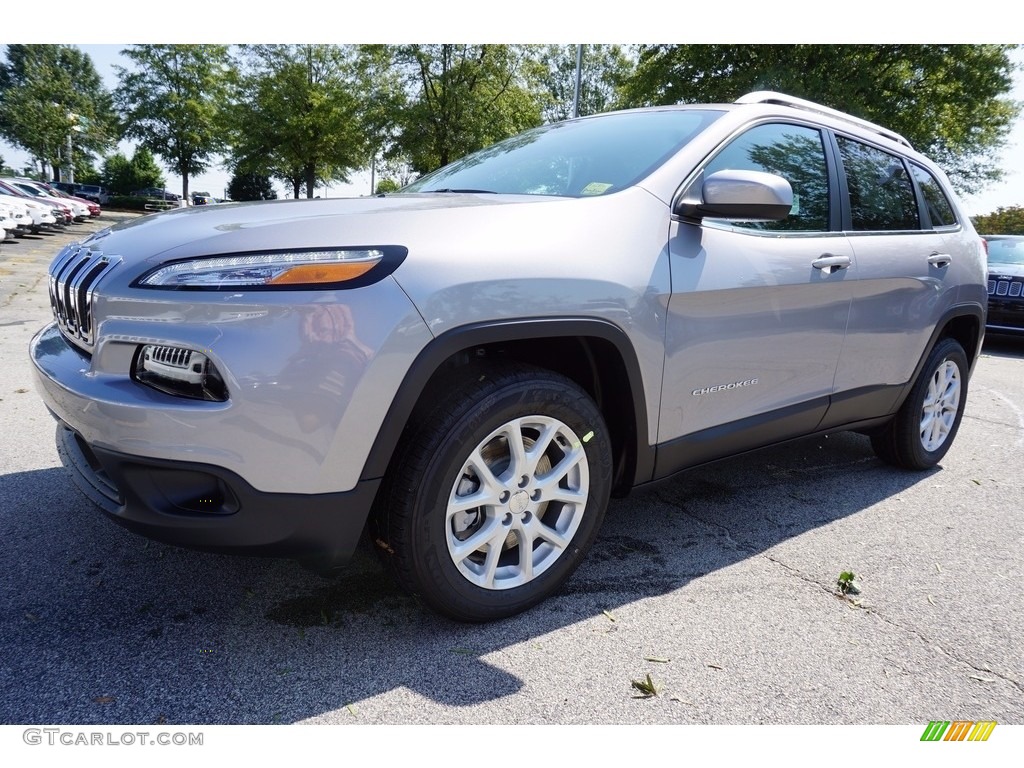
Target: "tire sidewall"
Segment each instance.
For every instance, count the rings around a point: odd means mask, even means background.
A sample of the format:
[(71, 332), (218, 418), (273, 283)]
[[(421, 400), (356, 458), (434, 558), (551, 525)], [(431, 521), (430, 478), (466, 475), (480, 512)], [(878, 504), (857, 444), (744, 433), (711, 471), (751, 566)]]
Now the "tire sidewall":
[[(612, 473), (611, 453), (607, 430), (600, 413), (587, 396), (570, 383), (559, 379), (535, 377), (530, 379), (502, 386), (477, 403), (467, 403), (446, 432), (438, 436), (433, 456), (426, 469), (422, 486), (417, 488), (407, 541), (417, 542), (411, 555), (413, 570), (422, 588), (421, 595), (426, 601), (446, 614), (472, 620), (485, 620), (517, 613), (539, 602), (557, 590), (577, 567), (596, 536), (609, 498)], [(470, 453), (490, 434), (513, 419), (536, 415), (552, 417), (564, 423), (580, 438), (593, 431), (593, 438), (582, 444), (587, 458), (590, 484), (587, 503), (570, 546), (544, 571), (527, 584), (503, 590), (489, 590), (470, 583), (459, 571), (449, 554), (446, 525), (446, 511), (452, 488)]]
[[(912, 407), (907, 412), (907, 430), (914, 430), (910, 437), (913, 457), (918, 465), (922, 467), (934, 466), (942, 459), (951, 447), (960, 426), (966, 403), (968, 379), (968, 364), (965, 352), (958, 342), (951, 339), (944, 339), (933, 351), (922, 373), (911, 394), (910, 402)], [(935, 451), (928, 451), (923, 445), (920, 434), (920, 421), (929, 384), (939, 367), (943, 366), (948, 361), (954, 363), (958, 369), (960, 389), (956, 415), (949, 432), (940, 446)]]

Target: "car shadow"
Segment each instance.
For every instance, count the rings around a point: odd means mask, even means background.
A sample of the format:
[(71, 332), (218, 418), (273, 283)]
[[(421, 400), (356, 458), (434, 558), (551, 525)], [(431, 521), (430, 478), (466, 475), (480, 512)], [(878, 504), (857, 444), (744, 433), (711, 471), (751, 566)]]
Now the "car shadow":
[(0, 475), (0, 533), (4, 542), (0, 638), (0, 723), (274, 723), (313, 718), (397, 688), (458, 708), (518, 693), (525, 680), (488, 662), (488, 657), (579, 622), (609, 623), (606, 614), (633, 602), (681, 591), (693, 580), (764, 553), (775, 545), (857, 513), (930, 477), (935, 472), (909, 473), (891, 469), (875, 459), (865, 437), (847, 433), (800, 441), (716, 463), (613, 502), (596, 543), (584, 563), (558, 594), (523, 615), (485, 625), (461, 625), (438, 616), (397, 588), (365, 546), (338, 579), (326, 580), (289, 561), (200, 553), (149, 542), (105, 520), (76, 490), (62, 468)]

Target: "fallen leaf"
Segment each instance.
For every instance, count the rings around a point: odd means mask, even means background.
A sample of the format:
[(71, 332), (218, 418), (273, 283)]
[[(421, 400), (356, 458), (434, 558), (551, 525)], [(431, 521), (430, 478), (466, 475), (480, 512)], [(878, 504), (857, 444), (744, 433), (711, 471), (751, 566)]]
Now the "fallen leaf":
[(935, 602), (932, 596), (931, 595), (927, 595), (927, 599), (930, 604), (934, 606)]
[(981, 484), (978, 480), (972, 479), (972, 483), (973, 481), (975, 484), (980, 486)]
[(615, 622), (617, 621), (616, 617), (613, 614), (606, 610), (601, 611), (610, 621)]
[(658, 663), (668, 663), (671, 661), (669, 658), (661, 657), (649, 656), (645, 656), (644, 660), (651, 662)]
[(938, 573), (941, 573), (942, 571), (940, 564), (936, 563), (935, 562), (935, 567)]
[(19, 394), (23, 393), (27, 393), (29, 390), (26, 388), (19, 388), (14, 391)]
[(723, 667), (720, 666), (715, 664), (709, 663), (708, 662), (707, 666), (714, 669), (719, 670), (723, 670)]
[(969, 675), (970, 678), (976, 680), (983, 682), (994, 682), (997, 681), (993, 678), (988, 678), (980, 676), (973, 675)]
[(348, 711), (352, 716), (356, 716), (357, 714), (357, 710), (355, 706), (355, 705), (350, 703), (345, 706)]
[(642, 694), (636, 698), (649, 698), (658, 694), (659, 688), (648, 672), (644, 680), (635, 680), (631, 681), (631, 686)]
[(111, 696), (101, 696), (93, 698), (93, 702), (101, 704), (113, 703), (115, 700), (115, 698)]

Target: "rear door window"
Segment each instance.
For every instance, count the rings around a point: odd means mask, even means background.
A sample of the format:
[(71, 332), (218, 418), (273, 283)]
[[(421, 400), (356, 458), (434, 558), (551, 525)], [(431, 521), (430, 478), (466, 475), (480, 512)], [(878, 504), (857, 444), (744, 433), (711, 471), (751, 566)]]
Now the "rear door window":
[(852, 231), (900, 231), (920, 229), (918, 210), (913, 188), (904, 162), (900, 157), (877, 148), (843, 136), (836, 136), (846, 176), (849, 194), (851, 225)]

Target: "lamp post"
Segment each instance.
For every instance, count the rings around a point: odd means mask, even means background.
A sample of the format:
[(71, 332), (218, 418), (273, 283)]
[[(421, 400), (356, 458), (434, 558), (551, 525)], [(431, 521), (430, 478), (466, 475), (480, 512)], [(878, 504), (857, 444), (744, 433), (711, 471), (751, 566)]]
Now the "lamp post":
[(583, 48), (583, 44), (577, 44), (577, 51), (574, 95), (573, 106), (573, 117), (579, 117), (579, 113), (581, 90)]

